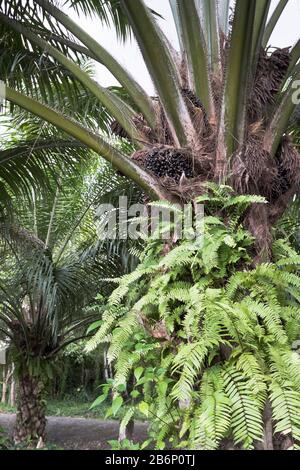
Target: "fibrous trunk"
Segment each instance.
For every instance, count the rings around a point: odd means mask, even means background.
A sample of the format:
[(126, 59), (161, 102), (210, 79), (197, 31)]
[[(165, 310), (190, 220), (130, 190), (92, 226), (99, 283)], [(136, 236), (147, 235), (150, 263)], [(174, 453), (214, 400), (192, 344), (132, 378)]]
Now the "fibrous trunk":
[(43, 399), (43, 384), (39, 378), (31, 375), (28, 372), (24, 372), (19, 374), (18, 404), (15, 428), (14, 433), (14, 439), (15, 443), (27, 443), (31, 446), (41, 445), (45, 440), (46, 417), (45, 416), (45, 405)]

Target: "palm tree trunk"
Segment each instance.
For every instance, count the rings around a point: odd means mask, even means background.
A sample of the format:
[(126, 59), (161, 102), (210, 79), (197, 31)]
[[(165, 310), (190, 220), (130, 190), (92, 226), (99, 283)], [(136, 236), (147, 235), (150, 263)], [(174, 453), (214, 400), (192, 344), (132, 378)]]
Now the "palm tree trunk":
[(264, 450), (274, 450), (273, 436), (272, 413), (272, 409), (269, 401), (267, 401), (265, 407), (263, 416), (264, 422)]
[(41, 379), (33, 376), (27, 372), (21, 372), (18, 378), (19, 385), (18, 390), (18, 401), (16, 421), (14, 432), (14, 439), (15, 443), (27, 442), (30, 446), (34, 446), (38, 443), (44, 442), (46, 437), (45, 430), (46, 426), (45, 407), (43, 399), (43, 385)]

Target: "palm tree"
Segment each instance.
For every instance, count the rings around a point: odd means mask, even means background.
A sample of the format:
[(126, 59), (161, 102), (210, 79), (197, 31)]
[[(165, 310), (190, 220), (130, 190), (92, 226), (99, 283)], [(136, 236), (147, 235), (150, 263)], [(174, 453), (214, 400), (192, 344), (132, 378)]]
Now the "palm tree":
[[(26, 170), (30, 172), (43, 156), (51, 163), (48, 169), (56, 165), (56, 173), (48, 174), (47, 182), (50, 186), (46, 192), (36, 185), (28, 188), (35, 192), (30, 201), (13, 193), (14, 186), (8, 187), (10, 200), (8, 216), (0, 220), (1, 258), (0, 289), (0, 338), (9, 341), (9, 356), (16, 366), (15, 371), (18, 382), (18, 405), (14, 439), (16, 443), (29, 441), (32, 445), (45, 440), (45, 403), (43, 394), (45, 382), (51, 376), (54, 363), (59, 352), (69, 344), (87, 337), (86, 328), (97, 314), (85, 312), (84, 308), (101, 288), (100, 277), (111, 277), (125, 271), (132, 261), (124, 256), (125, 246), (110, 246), (98, 240), (93, 217), (98, 201), (111, 200), (110, 193), (124, 192), (124, 178), (115, 174), (113, 169), (91, 154), (89, 164), (79, 167), (71, 174), (59, 166), (59, 156), (72, 160), (65, 142), (58, 139), (50, 154), (48, 145), (46, 156), (38, 141), (36, 147), (29, 152), (22, 134), (0, 152), (0, 177), (5, 174), (5, 157), (9, 157), (9, 163), (22, 170), (18, 159), (27, 158)], [(24, 177), (19, 184), (35, 184), (24, 173)], [(103, 284), (103, 292), (110, 292), (110, 288)], [(29, 142), (33, 136), (29, 133), (25, 141)], [(15, 174), (12, 168), (12, 182)], [(58, 181), (55, 175), (61, 173)], [(39, 183), (43, 182), (42, 178), (37, 178)]]
[[(237, 0), (231, 18), (229, 14), (229, 1), (203, 0), (170, 1), (180, 43), (180, 54), (174, 49), (162, 32), (153, 13), (147, 7), (143, 0), (112, 0), (102, 3), (91, 0), (79, 0), (74, 4), (80, 13), (97, 15), (102, 22), (112, 18), (122, 38), (131, 31), (135, 36), (158, 95), (151, 98), (121, 64), (59, 7), (59, 3), (46, 0), (27, 1), (8, 0), (0, 2), (0, 19), (2, 31), (11, 48), (26, 60), (15, 61), (11, 54), (5, 53), (1, 65), (2, 78), (6, 85), (6, 99), (12, 104), (33, 114), (102, 156), (120, 172), (135, 183), (153, 199), (184, 202), (192, 199), (203, 192), (203, 182), (229, 183), (238, 194), (250, 193), (266, 197), (269, 205), (253, 204), (245, 214), (244, 223), (256, 238), (254, 264), (272, 257), (272, 241), (271, 228), (279, 219), (299, 189), (299, 153), (293, 143), (293, 133), (290, 129), (291, 118), (297, 116), (294, 84), (299, 78), (300, 40), (291, 48), (270, 50), (268, 46), (271, 35), (289, 0), (280, 0), (274, 12), (270, 15), (271, 0)], [(111, 126), (98, 126), (72, 114), (72, 104), (82, 92), (100, 105), (114, 121)], [(82, 66), (82, 58), (97, 61), (106, 67), (120, 83), (122, 92), (101, 87)], [(112, 131), (134, 146), (130, 156), (111, 140)], [(29, 73), (23, 74), (24, 62)]]
[[(74, 21), (52, 2), (43, 0), (21, 2), (12, 0), (1, 2), (0, 22), (16, 50), (21, 47), (24, 52), (36, 55), (41, 54), (44, 62), (56, 70), (49, 80), (44, 78), (46, 66), (38, 75), (36, 68), (29, 77), (11, 78), (9, 72), (11, 64), (7, 63), (3, 75), (6, 82), (6, 99), (55, 126), (101, 155), (154, 199), (187, 200), (200, 192), (203, 181), (229, 182), (238, 193), (254, 193), (267, 197), (269, 204), (264, 208), (253, 206), (245, 222), (257, 239), (257, 261), (270, 256), (271, 237), (270, 228), (282, 214), (298, 189), (299, 154), (294, 147), (287, 129), (290, 118), (296, 108), (294, 83), (300, 76), (298, 61), (300, 56), (300, 41), (292, 48), (269, 50), (268, 45), (271, 34), (288, 2), (281, 0), (269, 20), (270, 0), (237, 0), (233, 16), (229, 22), (229, 0), (218, 4), (216, 0), (178, 2), (170, 0), (181, 47), (180, 53), (174, 50), (157, 23), (155, 15), (147, 7), (143, 0), (108, 1), (103, 4), (89, 0), (76, 1), (76, 8), (82, 13), (94, 13), (107, 21), (111, 14), (119, 32), (124, 35), (131, 27), (137, 41), (157, 92), (157, 97), (151, 98), (118, 61)], [(64, 92), (71, 82), (88, 91), (117, 122), (113, 129), (133, 142), (136, 150), (129, 157), (116, 146), (109, 143), (104, 135), (66, 115), (62, 100), (57, 111), (51, 108), (49, 87), (62, 76)], [(124, 93), (118, 96), (111, 90), (102, 87), (78, 64), (79, 55), (92, 59), (104, 65), (122, 85)]]

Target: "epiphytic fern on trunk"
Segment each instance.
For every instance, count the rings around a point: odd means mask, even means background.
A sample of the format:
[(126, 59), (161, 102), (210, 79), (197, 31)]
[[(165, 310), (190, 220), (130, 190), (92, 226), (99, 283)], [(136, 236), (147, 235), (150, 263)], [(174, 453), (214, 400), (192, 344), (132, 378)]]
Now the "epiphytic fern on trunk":
[[(108, 358), (114, 366), (115, 376), (112, 385), (115, 394), (122, 394), (121, 389), (134, 377), (134, 390), (129, 402), (145, 413), (150, 421), (150, 437), (157, 448), (162, 450), (168, 441), (172, 447), (209, 449), (228, 448), (278, 448), (282, 445), (295, 449), (299, 447), (300, 428), (299, 415), (300, 409), (299, 356), (291, 349), (300, 332), (298, 290), (300, 286), (300, 278), (297, 272), (300, 259), (287, 244), (279, 239), (274, 245), (274, 261), (254, 267), (252, 263), (254, 239), (241, 225), (243, 213), (248, 210), (251, 203), (264, 204), (257, 196), (230, 196), (230, 189), (226, 187), (217, 188), (210, 185), (210, 194), (203, 194), (198, 201), (205, 201), (204, 236), (202, 245), (198, 239), (164, 240), (152, 238), (148, 242), (138, 268), (135, 272), (119, 280), (119, 287), (113, 292), (102, 320), (102, 326), (88, 345), (92, 349), (100, 342), (109, 342)], [(271, 440), (265, 417), (269, 405), (271, 409)]]

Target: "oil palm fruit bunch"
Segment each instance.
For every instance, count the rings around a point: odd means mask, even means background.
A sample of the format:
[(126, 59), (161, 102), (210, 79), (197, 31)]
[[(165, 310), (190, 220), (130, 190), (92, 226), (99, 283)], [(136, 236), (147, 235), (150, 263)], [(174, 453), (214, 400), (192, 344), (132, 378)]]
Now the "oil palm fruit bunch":
[(164, 148), (153, 148), (146, 156), (144, 163), (145, 168), (150, 171), (154, 173), (157, 177), (161, 178), (165, 176), (172, 178), (177, 182), (178, 182), (183, 173), (187, 178), (192, 178), (194, 173), (193, 171), (192, 162), (186, 158), (184, 154), (177, 150), (177, 151), (172, 148)]

